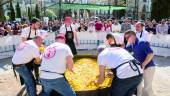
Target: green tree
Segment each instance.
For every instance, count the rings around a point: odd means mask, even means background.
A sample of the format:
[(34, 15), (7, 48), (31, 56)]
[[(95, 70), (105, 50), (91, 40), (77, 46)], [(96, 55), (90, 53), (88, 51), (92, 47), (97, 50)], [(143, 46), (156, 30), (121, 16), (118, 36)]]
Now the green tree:
[[(65, 10), (64, 17), (69, 16), (71, 16), (72, 12), (71, 13), (71, 9), (67, 9), (69, 10)], [(73, 1), (69, 0), (65, 0), (66, 3), (73, 3), (77, 0), (71, 0)]]
[(36, 4), (35, 13), (36, 18), (40, 18), (40, 13), (39, 9), (38, 4)]
[(151, 14), (151, 18), (154, 19), (160, 20), (160, 19), (164, 18), (168, 18), (170, 15), (170, 9), (169, 11), (170, 7), (169, 4), (170, 6), (170, 2), (167, 0), (152, 0), (152, 5)]
[(0, 0), (0, 21), (5, 21), (6, 19), (4, 15), (4, 11), (3, 6), (4, 5), (10, 2), (11, 2), (11, 0), (7, 0), (3, 2), (3, 0)]
[(52, 19), (52, 18), (56, 18), (57, 17), (53, 11), (48, 9), (46, 11), (46, 16)]
[(28, 9), (28, 17), (30, 21), (32, 17), (31, 11), (29, 6)]
[(12, 0), (10, 3), (10, 19), (11, 21), (15, 21), (15, 11), (14, 10)]
[(16, 16), (17, 18), (21, 18), (21, 10), (19, 4), (19, 2), (17, 2), (16, 9)]

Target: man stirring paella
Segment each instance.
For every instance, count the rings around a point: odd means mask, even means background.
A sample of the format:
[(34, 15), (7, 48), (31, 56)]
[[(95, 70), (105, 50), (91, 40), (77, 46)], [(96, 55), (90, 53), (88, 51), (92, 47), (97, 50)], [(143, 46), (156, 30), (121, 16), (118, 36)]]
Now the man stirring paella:
[[(142, 78), (142, 74), (143, 72), (141, 66), (140, 68), (140, 63), (136, 60), (135, 60), (133, 56), (124, 49), (120, 47), (117, 47), (116, 42), (117, 41), (113, 41), (111, 47), (106, 48), (103, 46), (99, 46), (98, 50), (99, 52), (98, 58), (99, 70), (100, 74), (98, 79), (98, 83), (101, 84), (105, 79), (105, 73), (104, 71), (106, 67), (112, 70), (112, 71), (115, 75), (113, 82), (112, 80), (111, 91), (111, 96), (132, 96), (140, 82), (141, 82)], [(112, 39), (113, 38), (115, 40), (113, 35)], [(108, 35), (110, 36), (109, 33)], [(107, 35), (106, 37), (108, 37)]]

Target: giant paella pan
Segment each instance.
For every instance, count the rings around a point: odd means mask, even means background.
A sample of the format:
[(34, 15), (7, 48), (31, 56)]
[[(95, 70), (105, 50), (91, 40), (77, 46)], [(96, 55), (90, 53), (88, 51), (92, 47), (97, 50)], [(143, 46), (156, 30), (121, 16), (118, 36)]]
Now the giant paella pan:
[(69, 83), (73, 89), (77, 94), (77, 96), (109, 96), (109, 92), (113, 78), (113, 76), (108, 76), (107, 74), (111, 71), (108, 69), (105, 70), (105, 80), (102, 85), (101, 83), (100, 85), (94, 82), (98, 80), (99, 72), (99, 67), (97, 63), (97, 56), (95, 55), (79, 55), (74, 57), (74, 72), (71, 72), (67, 70), (65, 73), (65, 76)]

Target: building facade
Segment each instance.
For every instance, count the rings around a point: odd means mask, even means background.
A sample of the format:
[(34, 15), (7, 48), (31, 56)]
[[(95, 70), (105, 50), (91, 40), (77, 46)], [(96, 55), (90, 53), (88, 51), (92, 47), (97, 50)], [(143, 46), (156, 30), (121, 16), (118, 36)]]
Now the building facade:
[(136, 19), (140, 19), (143, 20), (147, 18), (150, 18), (151, 14), (151, 0), (126, 0), (126, 5), (127, 3), (126, 7), (127, 5), (126, 15), (127, 17), (131, 17)]

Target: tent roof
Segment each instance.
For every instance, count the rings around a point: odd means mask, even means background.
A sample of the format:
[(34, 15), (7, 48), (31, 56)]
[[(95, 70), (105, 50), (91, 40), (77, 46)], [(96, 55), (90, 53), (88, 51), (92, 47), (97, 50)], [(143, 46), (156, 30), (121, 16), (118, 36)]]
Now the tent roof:
[[(61, 3), (61, 9), (67, 10), (70, 9), (82, 9), (97, 10), (110, 10), (108, 9), (113, 10), (122, 10), (127, 8), (124, 6), (114, 6), (110, 5), (112, 6), (106, 5), (102, 5), (90, 4), (86, 4), (72, 3)], [(56, 8), (59, 9), (59, 7), (60, 7), (58, 3), (56, 4), (55, 4), (48, 6), (49, 9), (53, 8), (52, 9)]]

